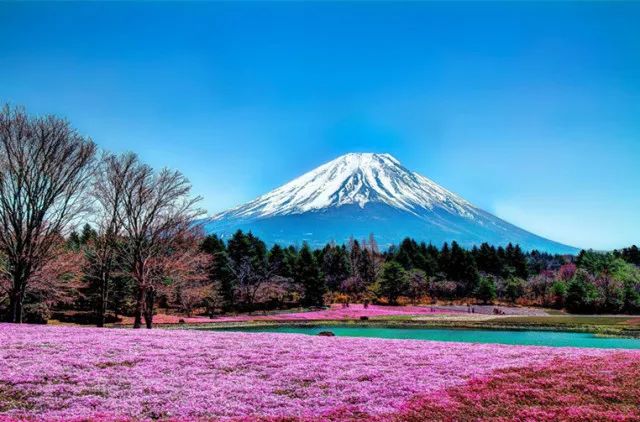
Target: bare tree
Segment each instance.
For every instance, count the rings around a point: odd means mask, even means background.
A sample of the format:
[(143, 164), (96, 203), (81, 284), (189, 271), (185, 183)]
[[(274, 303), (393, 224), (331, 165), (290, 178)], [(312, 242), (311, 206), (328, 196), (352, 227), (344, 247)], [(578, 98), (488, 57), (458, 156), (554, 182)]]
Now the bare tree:
[(171, 255), (173, 249), (181, 239), (188, 237), (197, 219), (204, 213), (196, 207), (201, 198), (190, 198), (191, 184), (180, 172), (165, 169), (155, 173), (151, 167), (141, 163), (135, 158), (125, 179), (121, 219), (125, 240), (125, 255), (131, 276), (136, 282), (138, 290), (136, 301), (134, 328), (141, 328), (143, 313), (147, 328), (152, 328), (153, 307), (157, 284), (161, 280), (159, 270), (166, 271), (167, 267), (162, 264), (162, 260)]
[(93, 172), (96, 147), (93, 142), (77, 133), (67, 121), (53, 116), (31, 117), (21, 108), (11, 108), (7, 104), (0, 113), (0, 252), (4, 257), (4, 272), (10, 281), (8, 321), (20, 323), (23, 318), (23, 303), (29, 280), (51, 259), (55, 242), (72, 227), (81, 213), (86, 210), (88, 203), (85, 196)]
[(260, 263), (263, 265), (255, 265), (249, 257), (245, 257), (237, 264), (230, 260), (229, 270), (234, 276), (238, 295), (246, 307), (251, 310), (256, 302), (257, 296), (264, 285), (271, 282), (276, 279), (277, 269), (265, 263)]
[(23, 314), (29, 318), (29, 322), (46, 322), (49, 318), (51, 310), (61, 305), (69, 306), (79, 299), (83, 297), (81, 292), (85, 284), (83, 277), (83, 269), (85, 265), (85, 258), (83, 252), (66, 247), (64, 238), (60, 237), (54, 246), (51, 254), (52, 258), (46, 261), (44, 265), (31, 276), (27, 289), (27, 297), (31, 300), (24, 306)]
[[(166, 255), (153, 259), (152, 265), (153, 269), (152, 274), (157, 280), (154, 285), (164, 289), (168, 296), (174, 296), (174, 302), (177, 306), (190, 317), (194, 308), (205, 304), (206, 300), (211, 293), (211, 288), (208, 278), (208, 270), (211, 264), (211, 256), (201, 251), (200, 245), (204, 236), (197, 228), (186, 233), (187, 235), (173, 241), (173, 245)], [(147, 311), (152, 310), (152, 307), (146, 306)]]
[(410, 297), (412, 305), (416, 305), (418, 300), (423, 296), (427, 294), (429, 282), (429, 277), (426, 276), (425, 272), (419, 269), (412, 269), (407, 272), (407, 295)]
[(275, 291), (276, 285), (285, 282), (286, 278), (279, 276), (283, 263), (279, 261), (271, 261), (266, 254), (260, 252), (258, 243), (262, 243), (250, 234), (246, 238), (251, 239), (256, 243), (251, 245), (253, 256), (244, 256), (239, 259), (230, 256), (227, 261), (227, 268), (234, 278), (235, 282), (235, 289), (239, 298), (248, 310), (252, 310), (257, 301), (260, 297), (265, 298), (265, 289)]
[(88, 266), (86, 276), (98, 286), (98, 300), (96, 312), (97, 319), (96, 324), (100, 327), (104, 326), (110, 288), (114, 274), (120, 270), (119, 245), (122, 241), (122, 225), (121, 220), (125, 191), (125, 183), (129, 174), (138, 162), (134, 154), (125, 154), (121, 156), (116, 156), (112, 154), (105, 154), (100, 163), (91, 191), (95, 206), (93, 212), (94, 221), (97, 232), (96, 238), (89, 242), (85, 250), (87, 257)]

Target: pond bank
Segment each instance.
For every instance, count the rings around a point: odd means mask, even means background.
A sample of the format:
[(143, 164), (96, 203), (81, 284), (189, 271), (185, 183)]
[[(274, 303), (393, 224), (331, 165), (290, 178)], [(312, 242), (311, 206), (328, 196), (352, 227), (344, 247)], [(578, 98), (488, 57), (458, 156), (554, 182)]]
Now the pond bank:
[(216, 328), (202, 329), (211, 331), (224, 332), (303, 334), (312, 336), (325, 335), (343, 337), (359, 337), (404, 340), (420, 340), (469, 343), (496, 344), (523, 346), (575, 347), (584, 348), (625, 349), (640, 349), (640, 338), (625, 338), (609, 336), (602, 336), (590, 333), (530, 330), (504, 330), (441, 328), (391, 327), (336, 324), (323, 324), (321, 325), (269, 325), (246, 327)]
[(220, 328), (292, 325), (309, 326), (315, 326), (331, 324), (340, 324), (350, 326), (401, 328), (445, 328), (495, 330), (524, 331), (530, 330), (589, 333), (607, 336), (635, 338), (640, 338), (640, 318), (631, 316), (499, 316), (459, 314), (455, 315), (440, 314), (431, 316), (392, 316), (381, 318), (372, 318), (367, 320), (351, 319), (299, 320), (279, 320), (275, 319), (259, 321), (206, 322), (195, 324), (174, 324), (161, 326), (165, 328), (192, 328), (203, 329)]

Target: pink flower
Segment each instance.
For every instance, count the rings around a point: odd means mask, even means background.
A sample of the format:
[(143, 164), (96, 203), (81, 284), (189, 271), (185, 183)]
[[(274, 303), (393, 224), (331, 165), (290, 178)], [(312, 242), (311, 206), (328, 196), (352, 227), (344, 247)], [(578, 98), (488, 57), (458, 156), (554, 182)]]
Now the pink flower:
[(427, 394), (440, 394), (448, 388), (463, 385), (474, 377), (489, 377), (498, 369), (537, 365), (543, 368), (553, 358), (599, 357), (610, 356), (612, 352), (605, 350), (537, 347), (360, 338), (335, 338), (289, 334), (214, 332), (182, 330), (137, 330), (15, 325), (0, 324), (0, 397), (13, 397), (12, 401), (0, 407), (0, 417), (74, 420), (91, 419), (110, 420), (163, 418), (177, 420), (234, 418), (283, 417), (311, 418), (321, 415), (388, 415), (399, 411), (409, 399)]

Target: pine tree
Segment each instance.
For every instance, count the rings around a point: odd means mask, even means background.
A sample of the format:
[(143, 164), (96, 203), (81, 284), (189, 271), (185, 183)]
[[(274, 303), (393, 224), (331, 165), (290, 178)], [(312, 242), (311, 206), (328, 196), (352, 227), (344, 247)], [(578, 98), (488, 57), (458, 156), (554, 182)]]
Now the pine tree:
[(298, 253), (297, 248), (290, 244), (284, 251), (284, 267), (286, 272), (280, 275), (289, 278), (294, 278), (295, 272), (294, 274), (296, 263), (298, 257)]
[(285, 254), (283, 249), (278, 244), (274, 244), (269, 252), (268, 257), (268, 263), (269, 271), (273, 274), (282, 276), (284, 277), (291, 271), (286, 268), (287, 264), (285, 260)]
[(524, 279), (526, 279), (528, 276), (527, 260), (525, 255), (519, 245), (515, 245), (512, 255), (511, 260), (511, 265), (515, 270), (515, 276)]
[(438, 256), (438, 268), (439, 270), (446, 278), (449, 272), (450, 258), (450, 251), (449, 246), (447, 242), (445, 242), (442, 247)]
[(459, 282), (459, 295), (465, 295), (471, 293), (476, 287), (479, 280), (479, 276), (474, 259), (470, 252), (467, 251), (460, 247), (458, 243), (454, 241), (451, 246), (449, 265), (449, 269), (446, 276), (451, 280)]
[(506, 267), (507, 267), (507, 260), (505, 248), (501, 246), (499, 246), (496, 251), (496, 254), (498, 258), (498, 262), (500, 263), (500, 268), (498, 276), (499, 275), (505, 277), (509, 275), (509, 273)]
[(477, 264), (478, 270), (484, 273), (499, 276), (501, 273), (501, 265), (499, 257), (495, 247), (491, 246), (486, 242), (481, 244), (479, 249), (475, 250), (474, 254)]
[(227, 244), (227, 251), (229, 259), (234, 263), (238, 263), (242, 261), (242, 259), (251, 255), (251, 244), (247, 236), (240, 230), (237, 230), (232, 236), (229, 240)]
[(250, 247), (250, 251), (251, 263), (255, 272), (260, 275), (264, 275), (268, 270), (268, 253), (267, 248), (265, 242), (260, 239), (249, 232), (247, 235), (247, 239), (249, 243)]
[(367, 249), (363, 249), (361, 253), (361, 257), (358, 268), (358, 273), (360, 278), (365, 285), (370, 285), (375, 282), (375, 273), (373, 257), (371, 251)]
[(424, 255), (427, 260), (431, 263), (432, 267), (432, 272), (425, 270), (426, 274), (430, 276), (436, 275), (439, 271), (443, 271), (439, 267), (440, 252), (436, 246), (430, 243), (427, 247)]
[(406, 273), (402, 266), (398, 263), (394, 261), (390, 261), (385, 264), (380, 282), (380, 293), (387, 298), (389, 304), (395, 305), (399, 296), (405, 294), (408, 288), (408, 283)]
[(405, 270), (409, 270), (415, 267), (415, 260), (417, 253), (417, 246), (414, 240), (407, 237), (401, 243), (395, 256), (395, 261), (402, 265)]
[(354, 239), (350, 239), (349, 244), (349, 257), (351, 272), (351, 276), (355, 277), (359, 277), (359, 270), (362, 252), (362, 250), (358, 241)]
[(223, 240), (219, 238), (214, 234), (206, 237), (203, 242), (201, 247), (202, 251), (211, 255), (212, 259), (209, 269), (209, 280), (220, 296), (222, 309), (226, 312), (230, 311), (233, 307), (235, 302), (233, 276), (230, 269), (230, 264), (226, 248)]
[(96, 238), (97, 237), (97, 233), (89, 224), (85, 224), (83, 227), (79, 240), (81, 245), (85, 245)]
[(350, 272), (348, 255), (345, 248), (332, 245), (328, 245), (325, 249), (323, 256), (322, 267), (322, 271), (325, 277), (326, 283), (329, 289), (334, 291), (339, 289), (343, 281), (349, 278)]
[(326, 290), (325, 284), (315, 257), (309, 247), (305, 242), (298, 255), (295, 271), (295, 281), (299, 283), (303, 289), (302, 306), (323, 306), (324, 302), (323, 296)]
[(631, 247), (623, 249), (621, 255), (624, 260), (637, 266), (640, 266), (640, 250), (636, 245), (632, 245)]
[(67, 245), (67, 247), (73, 250), (79, 250), (81, 245), (80, 241), (80, 237), (78, 233), (74, 230), (69, 235), (66, 241)]

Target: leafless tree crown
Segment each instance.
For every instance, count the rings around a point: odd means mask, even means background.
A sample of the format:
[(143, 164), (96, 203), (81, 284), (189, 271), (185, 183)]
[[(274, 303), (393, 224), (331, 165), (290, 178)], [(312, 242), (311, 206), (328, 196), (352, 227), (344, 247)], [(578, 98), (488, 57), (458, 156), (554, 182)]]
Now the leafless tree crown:
[(87, 208), (89, 203), (85, 195), (91, 182), (94, 169), (96, 146), (91, 140), (77, 133), (67, 121), (53, 116), (30, 118), (23, 109), (5, 106), (0, 113), (0, 251), (5, 257), (5, 275), (11, 279), (11, 298), (13, 310), (13, 319), (21, 319), (21, 303), (29, 277), (46, 263), (56, 241), (72, 228), (77, 219)]

